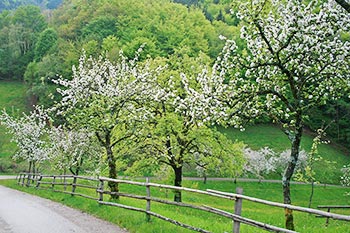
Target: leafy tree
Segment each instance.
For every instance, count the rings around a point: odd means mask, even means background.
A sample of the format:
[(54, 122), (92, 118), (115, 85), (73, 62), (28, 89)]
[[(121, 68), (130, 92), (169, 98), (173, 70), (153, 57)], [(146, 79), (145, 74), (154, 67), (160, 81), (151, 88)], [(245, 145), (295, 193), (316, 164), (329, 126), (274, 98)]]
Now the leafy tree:
[(50, 159), (52, 166), (66, 174), (68, 169), (72, 174), (77, 175), (81, 172), (93, 172), (94, 174), (99, 173), (100, 163), (102, 160), (101, 155), (103, 154), (93, 134), (87, 130), (82, 129), (78, 131), (69, 130), (62, 126), (57, 127), (53, 127), (49, 130), (48, 135), (49, 142), (51, 150), (50, 155)]
[[(62, 100), (58, 102), (55, 108), (58, 115), (62, 115), (68, 121), (72, 128), (85, 128), (94, 133), (97, 139), (106, 152), (110, 178), (117, 178), (116, 157), (113, 150), (124, 140), (134, 137), (135, 128), (133, 122), (137, 120), (147, 117), (147, 112), (144, 111), (143, 103), (149, 96), (154, 94), (149, 91), (153, 89), (148, 86), (149, 81), (158, 76), (158, 70), (149, 68), (147, 65), (137, 64), (137, 57), (129, 61), (121, 53), (118, 64), (113, 64), (107, 59), (98, 59), (88, 58), (84, 55), (81, 57), (78, 68), (73, 67), (73, 75), (72, 80), (68, 80), (61, 78), (55, 82), (63, 88), (58, 90), (62, 96)], [(118, 186), (113, 182), (108, 182), (112, 193), (112, 198), (117, 198)], [(117, 130), (118, 134), (114, 134)]]
[(263, 178), (264, 178), (264, 175), (268, 174), (273, 171), (275, 170), (275, 163), (274, 159), (275, 155), (274, 156), (275, 152), (270, 149), (266, 147), (256, 151), (255, 151), (249, 148), (245, 148), (244, 150), (244, 154), (246, 158), (246, 163), (244, 167), (244, 170), (256, 176), (259, 180), (260, 183)]
[[(146, 160), (159, 165), (164, 164), (170, 167), (174, 173), (174, 186), (182, 186), (182, 175), (184, 164), (190, 164), (196, 166), (203, 171), (204, 174), (212, 173), (230, 176), (232, 177), (240, 173), (243, 162), (242, 155), (242, 145), (233, 143), (228, 139), (213, 128), (208, 127), (213, 117), (213, 112), (208, 103), (215, 100), (211, 99), (207, 94), (208, 89), (207, 74), (206, 68), (197, 73), (196, 64), (199, 60), (184, 57), (178, 61), (181, 65), (177, 69), (160, 77), (157, 81), (157, 85), (154, 86), (155, 92), (153, 101), (147, 104), (148, 111), (156, 113), (150, 119), (149, 130), (145, 138), (144, 147), (148, 149), (140, 160)], [(182, 199), (180, 191), (175, 191), (174, 201), (181, 202)], [(169, 63), (169, 67), (174, 68), (174, 64)], [(175, 70), (182, 70), (181, 74)], [(202, 78), (202, 82), (197, 81)]]
[[(244, 23), (240, 34), (247, 44), (247, 53), (236, 53), (237, 46), (229, 40), (219, 65), (222, 73), (227, 75), (231, 72), (230, 80), (224, 84), (230, 94), (226, 95), (234, 108), (231, 113), (238, 114), (242, 113), (252, 116), (267, 113), (277, 122), (281, 124), (291, 143), (291, 150), (290, 159), (282, 180), (284, 203), (291, 204), (290, 185), (290, 180), (294, 172), (299, 156), (301, 138), (303, 133), (303, 128), (308, 109), (344, 95), (349, 86), (350, 50), (350, 42), (339, 39), (341, 33), (350, 29), (350, 16), (334, 2), (329, 1), (318, 6), (314, 1), (306, 5), (302, 4), (298, 1), (279, 2), (273, 1), (269, 6), (266, 1), (253, 1), (240, 5), (240, 18)], [(285, 212), (287, 229), (294, 229), (293, 216), (291, 209), (286, 209)]]
[(48, 159), (49, 151), (50, 150), (46, 143), (45, 139), (47, 132), (47, 122), (49, 118), (46, 112), (40, 107), (36, 107), (33, 111), (28, 114), (23, 114), (23, 116), (17, 119), (11, 116), (4, 110), (0, 116), (1, 124), (5, 126), (8, 130), (8, 131), (12, 136), (11, 140), (17, 144), (18, 150), (14, 156), (13, 159), (25, 160), (29, 163), (28, 172), (36, 173), (38, 169), (37, 165)]
[(55, 30), (51, 28), (47, 28), (39, 34), (39, 37), (37, 42), (36, 43), (34, 52), (36, 61), (40, 61), (50, 50), (51, 49), (55, 49), (55, 48), (57, 45), (58, 36), (56, 31)]
[(34, 50), (37, 37), (41, 31), (45, 29), (47, 25), (45, 19), (41, 13), (40, 8), (33, 6), (21, 6), (16, 11), (9, 13), (8, 12), (2, 13), (2, 28), (0, 28), (0, 40), (1, 38), (0, 53), (1, 58), (0, 67), (0, 75), (7, 78), (13, 78), (22, 79), (27, 65), (34, 59)]
[(101, 16), (89, 22), (86, 26), (82, 28), (82, 35), (85, 39), (87, 37), (90, 39), (94, 39), (100, 41), (109, 36), (116, 34), (116, 18), (112, 17)]

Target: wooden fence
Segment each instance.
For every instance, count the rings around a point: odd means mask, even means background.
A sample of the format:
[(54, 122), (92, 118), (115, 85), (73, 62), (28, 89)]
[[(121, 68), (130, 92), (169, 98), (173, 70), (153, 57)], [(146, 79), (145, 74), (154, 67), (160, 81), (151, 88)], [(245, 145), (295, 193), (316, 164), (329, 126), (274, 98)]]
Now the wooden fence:
[[(242, 208), (242, 201), (244, 200), (281, 208), (287, 208), (293, 210), (333, 219), (338, 220), (346, 221), (350, 222), (350, 216), (337, 214), (314, 209), (284, 204), (278, 203), (242, 195), (243, 189), (237, 188), (236, 193), (230, 193), (207, 189), (206, 191), (182, 187), (171, 186), (162, 184), (150, 183), (148, 178), (145, 182), (137, 182), (133, 181), (107, 178), (106, 177), (92, 178), (83, 176), (63, 175), (46, 175), (26, 173), (20, 173), (17, 177), (17, 184), (24, 186), (33, 186), (39, 189), (50, 189), (54, 191), (96, 200), (99, 204), (117, 207), (139, 212), (145, 213), (147, 222), (151, 219), (151, 216), (167, 221), (174, 224), (194, 231), (207, 233), (207, 230), (192, 226), (186, 224), (151, 211), (151, 202), (155, 202), (164, 204), (190, 208), (203, 211), (232, 219), (233, 223), (233, 233), (240, 233), (240, 224), (245, 224), (268, 231), (292, 233), (293, 231), (257, 221), (241, 216)], [(196, 205), (188, 203), (179, 202), (175, 202), (164, 199), (151, 196), (151, 187), (155, 188), (159, 188), (167, 190), (176, 190), (210, 196), (234, 201), (234, 213), (232, 213), (206, 205)], [(146, 195), (138, 195), (131, 193), (124, 193), (120, 192), (114, 193), (108, 190), (107, 182), (113, 182), (117, 184), (125, 184), (135, 186), (144, 186)], [(146, 204), (145, 208), (141, 208), (125, 205), (118, 203), (104, 200), (105, 195), (110, 195), (115, 194), (119, 196), (141, 200), (145, 200)], [(94, 190), (97, 194), (93, 196), (85, 193), (92, 193), (82, 191), (86, 189)], [(56, 189), (55, 186), (60, 186), (60, 189)], [(78, 186), (80, 191), (77, 191)]]

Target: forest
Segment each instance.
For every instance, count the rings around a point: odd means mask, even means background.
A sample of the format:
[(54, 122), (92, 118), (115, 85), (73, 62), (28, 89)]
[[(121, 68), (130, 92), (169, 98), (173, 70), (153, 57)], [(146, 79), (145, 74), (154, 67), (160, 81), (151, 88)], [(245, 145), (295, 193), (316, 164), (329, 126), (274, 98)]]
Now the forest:
[[(49, 107), (55, 100), (47, 97), (55, 94), (56, 86), (51, 82), (59, 75), (68, 78), (72, 76), (72, 65), (76, 65), (83, 50), (88, 55), (98, 56), (102, 54), (112, 60), (117, 58), (119, 51), (132, 58), (134, 51), (145, 43), (141, 59), (152, 58), (162, 58), (174, 69), (183, 69), (187, 62), (186, 60), (200, 56), (203, 63), (212, 64), (221, 51), (225, 42), (219, 39), (220, 35), (230, 39), (236, 40), (241, 50), (245, 48), (244, 42), (240, 40), (240, 21), (235, 14), (231, 14), (230, 9), (234, 9), (231, 1), (211, 1), (207, 0), (195, 1), (128, 1), (101, 1), (73, 0), (65, 1), (58, 9), (52, 10), (60, 5), (61, 1), (30, 1), (2, 1), (0, 19), (0, 80), (24, 80), (28, 88), (28, 97), (32, 105), (39, 103)], [(310, 110), (311, 119), (306, 119), (306, 125), (311, 131), (326, 126), (327, 135), (334, 140), (348, 148), (350, 140), (350, 104), (346, 96)], [(270, 121), (268, 117), (261, 117), (253, 122), (266, 122)], [(343, 38), (348, 41), (350, 36), (344, 34)]]

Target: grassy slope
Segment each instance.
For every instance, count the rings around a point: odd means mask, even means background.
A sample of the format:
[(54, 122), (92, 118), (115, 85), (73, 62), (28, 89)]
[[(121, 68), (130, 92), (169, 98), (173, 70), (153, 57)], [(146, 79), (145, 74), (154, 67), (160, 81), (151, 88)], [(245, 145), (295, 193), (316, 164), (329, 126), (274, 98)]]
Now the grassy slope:
[[(245, 131), (241, 132), (238, 130), (233, 130), (229, 128), (220, 128), (220, 131), (224, 132), (228, 137), (234, 140), (244, 141), (247, 145), (253, 149), (258, 149), (267, 146), (277, 152), (281, 152), (290, 148), (290, 143), (286, 135), (277, 127), (270, 125), (261, 125), (257, 126), (248, 127)], [(330, 183), (338, 183), (341, 175), (340, 169), (346, 164), (349, 164), (350, 160), (349, 152), (345, 152), (333, 145), (323, 144), (319, 146), (319, 154), (324, 158), (315, 165), (316, 174), (319, 178), (319, 182)], [(302, 148), (306, 151), (310, 151), (312, 143), (313, 137), (309, 135), (304, 134), (302, 141)], [(280, 178), (276, 175), (270, 178)], [(331, 163), (326, 162), (331, 160)]]
[[(50, 190), (37, 190), (33, 188), (27, 188), (16, 185), (14, 181), (0, 181), (1, 184), (60, 202), (72, 207), (77, 208), (114, 223), (126, 228), (132, 232), (154, 233), (163, 232), (192, 232), (155, 218), (148, 224), (145, 220), (145, 214), (113, 207), (100, 206), (94, 201), (59, 193), (55, 193)], [(159, 204), (152, 202), (151, 206), (151, 210), (160, 214), (194, 226), (205, 228), (213, 232), (231, 232), (232, 228), (232, 222), (228, 219), (199, 211)], [(210, 181), (206, 184), (199, 182), (185, 181), (183, 186), (202, 189), (213, 189), (230, 192), (234, 192), (237, 186), (243, 187), (245, 195), (256, 197), (273, 201), (281, 202), (282, 198), (282, 194), (280, 188), (280, 184), (272, 183), (260, 183), (247, 182), (235, 184), (227, 181)], [(312, 215), (295, 212), (295, 224), (298, 232), (316, 233), (327, 232), (348, 232), (350, 222), (332, 221), (326, 229), (325, 225), (325, 218), (316, 218)], [(242, 215), (256, 220), (278, 226), (283, 227), (284, 215), (284, 211), (280, 208), (270, 207), (260, 204), (243, 201), (243, 208)], [(350, 201), (349, 197), (344, 195), (345, 191), (350, 192), (349, 188), (317, 186), (315, 192), (313, 205), (314, 209), (318, 205), (349, 205)], [(187, 193), (183, 193), (183, 201), (186, 203), (191, 203), (199, 205), (204, 204), (217, 208), (223, 209), (229, 212), (233, 212), (233, 201), (204, 196), (196, 194)], [(292, 198), (295, 205), (307, 206), (308, 197), (310, 189), (309, 185), (292, 185)], [(145, 187), (121, 185), (119, 190), (124, 193), (136, 193), (140, 195), (145, 195)], [(145, 201), (138, 201), (126, 198), (122, 198), (117, 202), (141, 208), (145, 208)], [(246, 233), (265, 232), (249, 226), (243, 225), (241, 231)], [(152, 188), (151, 192), (154, 197), (165, 198), (164, 190)], [(349, 210), (345, 210), (336, 213), (349, 214)], [(167, 199), (172, 199), (173, 195), (170, 191)], [(90, 191), (89, 195), (97, 195), (94, 191)], [(81, 192), (82, 188), (77, 187), (77, 191)], [(104, 199), (108, 202), (108, 196)]]
[[(21, 112), (26, 109), (25, 100), (25, 93), (26, 89), (24, 84), (22, 82), (18, 82), (0, 81), (0, 108), (1, 110), (5, 109), (9, 112), (13, 111), (17, 112)], [(16, 148), (14, 144), (10, 142), (10, 135), (6, 134), (6, 128), (0, 125), (0, 173), (5, 171), (5, 172), (9, 170), (9, 168), (14, 166), (10, 158), (15, 152)]]

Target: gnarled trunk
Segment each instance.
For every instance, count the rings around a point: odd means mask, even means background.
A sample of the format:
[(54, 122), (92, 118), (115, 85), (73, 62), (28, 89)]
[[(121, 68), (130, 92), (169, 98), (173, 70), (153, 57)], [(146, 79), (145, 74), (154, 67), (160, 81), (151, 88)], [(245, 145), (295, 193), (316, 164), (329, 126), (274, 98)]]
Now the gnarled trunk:
[[(176, 165), (172, 166), (173, 169), (175, 174), (174, 185), (174, 186), (181, 187), (182, 185), (182, 166), (177, 166)], [(175, 190), (174, 201), (177, 202), (182, 202), (182, 198), (181, 191), (179, 190)]]
[[(117, 178), (116, 161), (112, 149), (110, 145), (109, 144), (106, 148), (108, 164), (109, 168), (109, 178), (115, 179)], [(117, 183), (108, 181), (108, 185), (110, 188), (111, 193), (112, 191), (111, 198), (113, 199), (117, 199), (120, 197), (116, 194), (114, 193), (119, 192), (119, 188)]]
[[(98, 139), (101, 144), (106, 150), (108, 167), (109, 167), (109, 178), (113, 179), (117, 178), (116, 161), (115, 157), (113, 153), (111, 141), (111, 130), (106, 129), (104, 133), (104, 140), (100, 135), (100, 134), (96, 132), (96, 135)], [(108, 184), (109, 187), (111, 192), (112, 192), (111, 197), (113, 199), (117, 199), (120, 197), (115, 193), (119, 192), (119, 188), (117, 183), (109, 181)]]
[[(282, 180), (282, 181), (284, 204), (291, 204), (290, 183), (293, 174), (297, 163), (299, 154), (300, 148), (301, 139), (303, 130), (302, 125), (301, 114), (297, 116), (296, 124), (296, 128), (295, 129), (294, 134), (291, 139), (292, 144), (291, 149), (290, 161), (289, 161)], [(285, 227), (290, 230), (295, 230), (293, 215), (293, 211), (291, 209), (285, 208)]]

